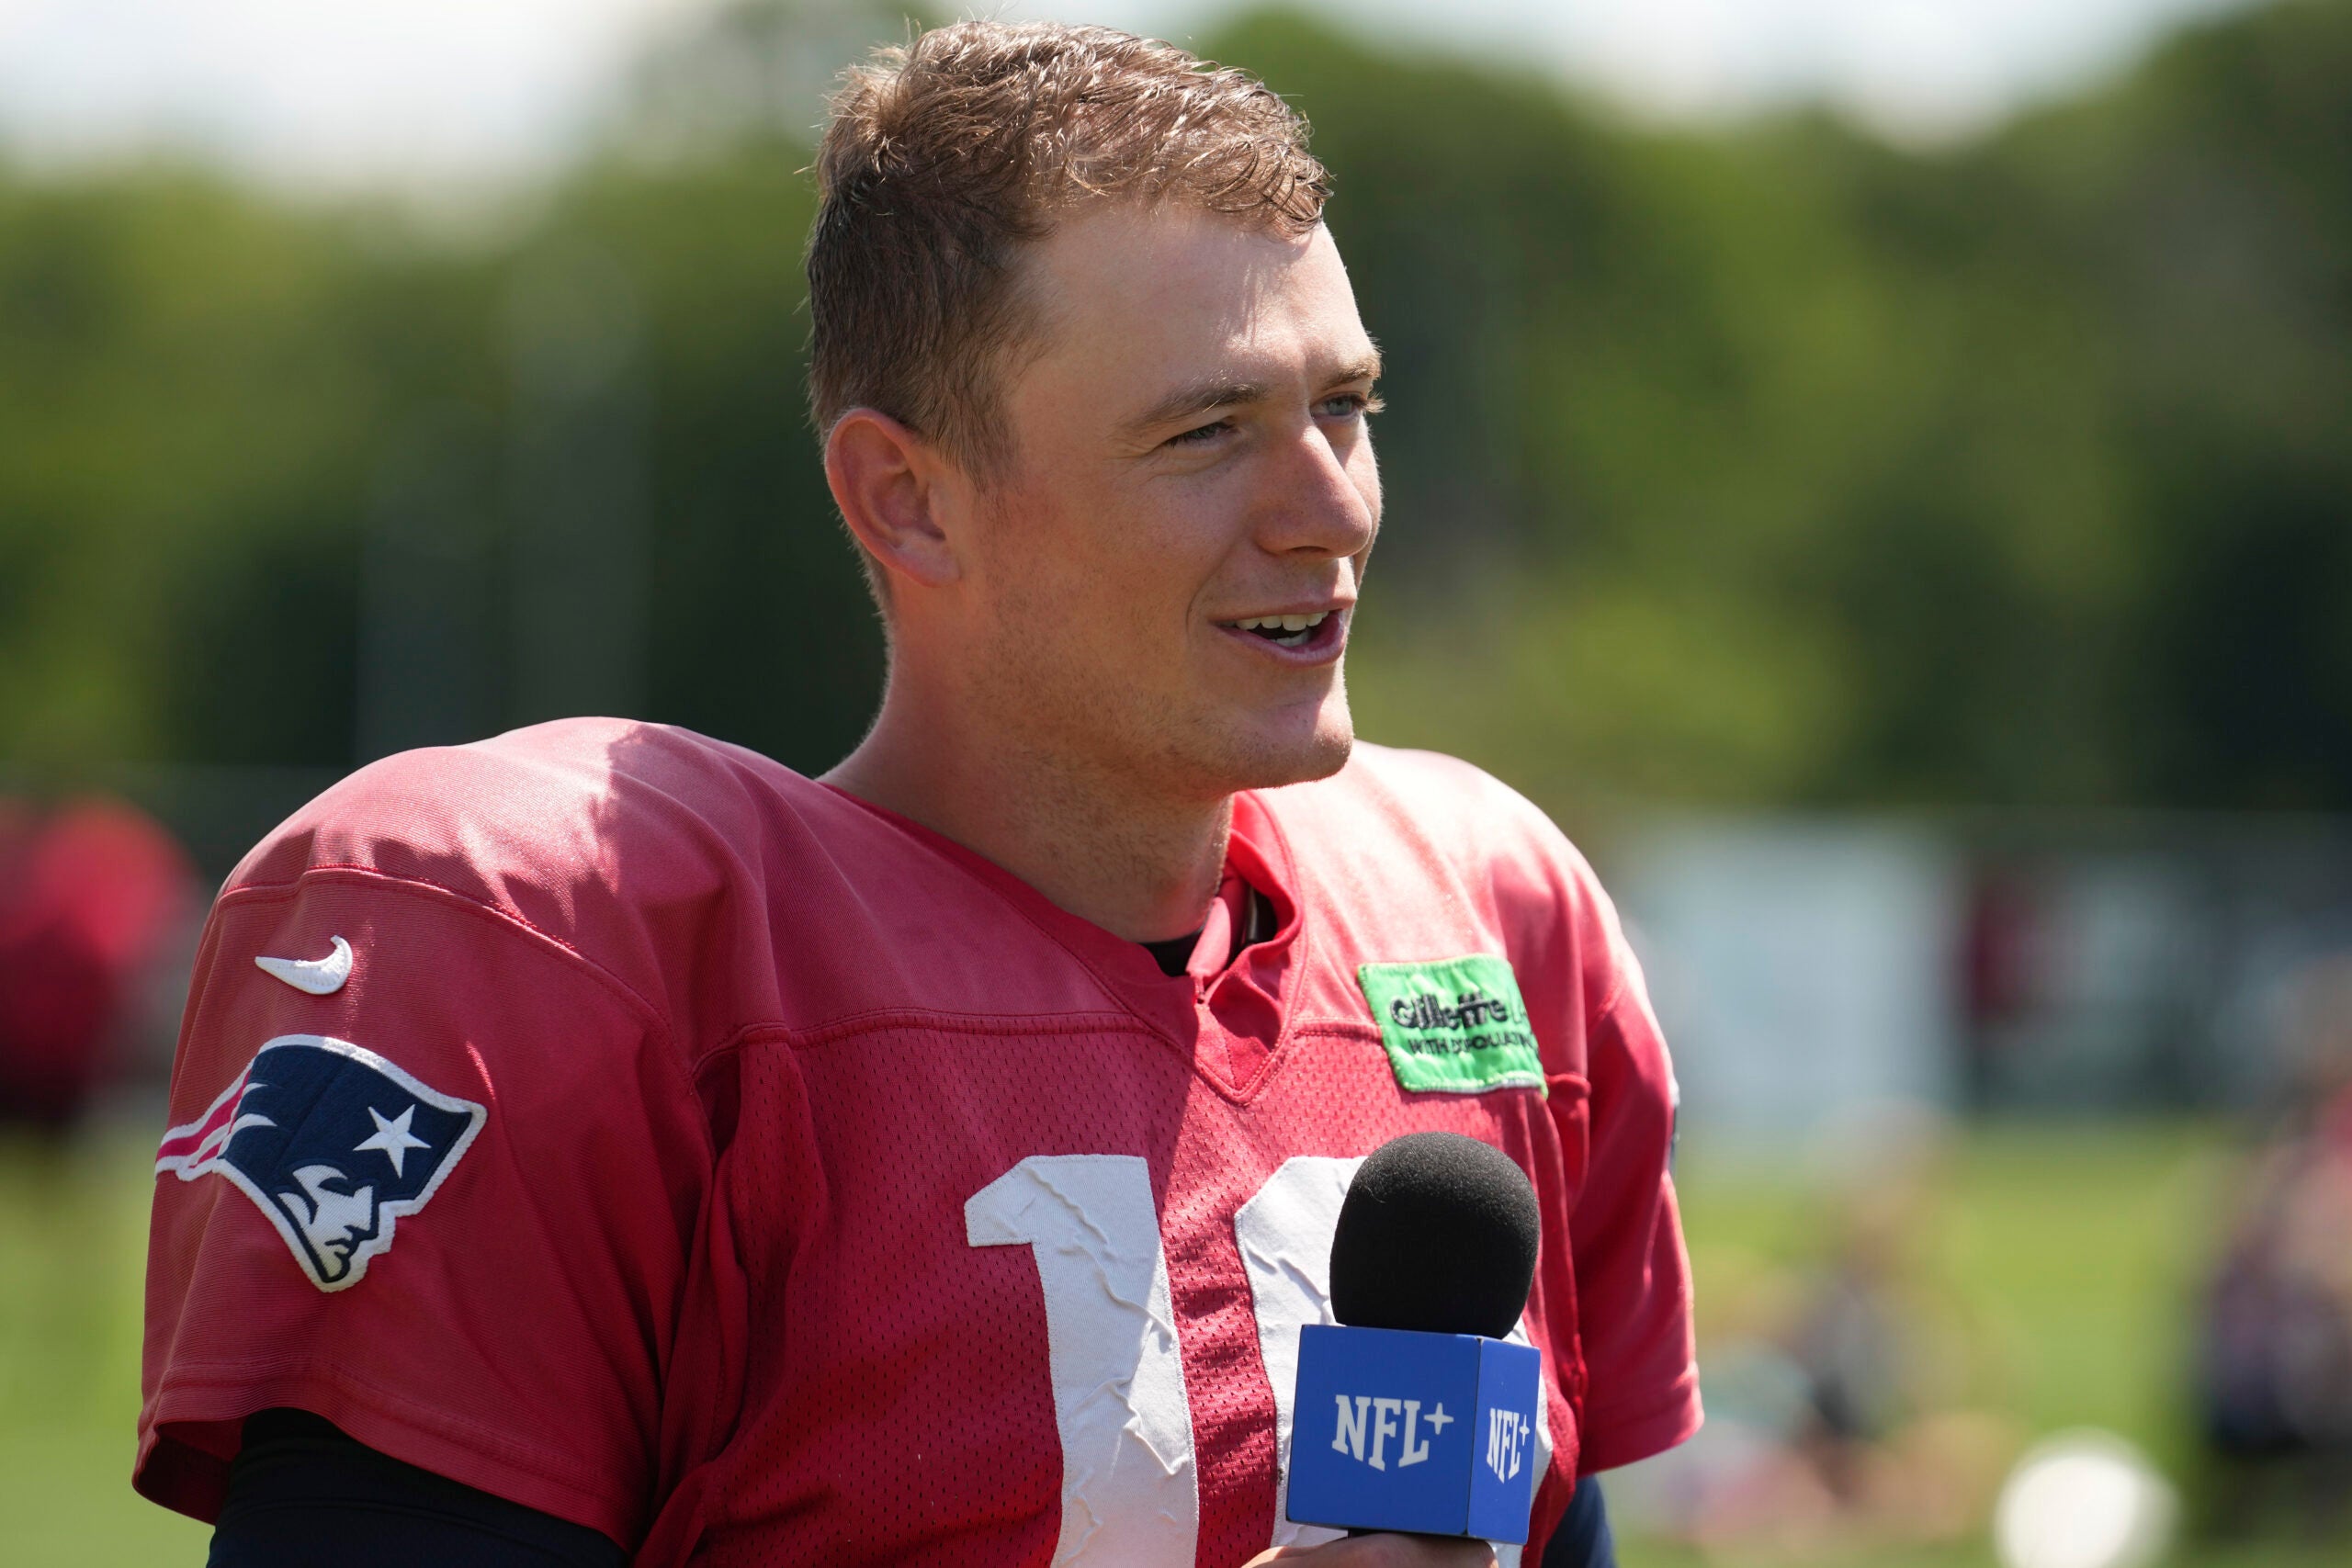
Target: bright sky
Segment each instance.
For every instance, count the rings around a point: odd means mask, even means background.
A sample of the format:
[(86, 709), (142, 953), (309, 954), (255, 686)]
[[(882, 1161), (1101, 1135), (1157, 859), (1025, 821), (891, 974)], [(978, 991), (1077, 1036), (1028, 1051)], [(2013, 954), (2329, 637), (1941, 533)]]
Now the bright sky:
[[(680, 24), (715, 0), (0, 0), (0, 144), (42, 163), (109, 156), (159, 143), (200, 147), (275, 178), (322, 186), (503, 176), (541, 169), (574, 146), (622, 65), (648, 36)], [(1305, 0), (1363, 30), (1558, 73), (1604, 92), (1637, 113), (1667, 118), (1712, 118), (1800, 95), (1826, 97), (1900, 140), (1943, 141), (1996, 121), (2011, 107), (2119, 67), (2183, 18), (2234, 7), (2248, 0)], [(1181, 39), (1200, 35), (1232, 0), (1014, 0), (989, 10), (1100, 21)]]

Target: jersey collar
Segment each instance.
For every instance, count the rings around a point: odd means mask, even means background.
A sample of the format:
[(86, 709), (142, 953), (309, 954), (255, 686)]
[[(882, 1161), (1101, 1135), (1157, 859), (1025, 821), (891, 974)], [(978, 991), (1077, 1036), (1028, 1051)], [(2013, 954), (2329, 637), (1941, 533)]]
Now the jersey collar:
[(1021, 878), (967, 847), (910, 818), (820, 780), (825, 788), (921, 841), (993, 890), (1092, 973), (1111, 997), (1189, 1057), (1201, 1074), (1229, 1099), (1253, 1093), (1276, 1052), (1305, 959), (1305, 929), (1290, 848), (1271, 814), (1251, 791), (1236, 795), (1226, 872), (1263, 892), (1273, 908), (1273, 934), (1235, 954), (1220, 970), (1196, 961), (1192, 973), (1169, 977), (1142, 947), (1056, 905)]

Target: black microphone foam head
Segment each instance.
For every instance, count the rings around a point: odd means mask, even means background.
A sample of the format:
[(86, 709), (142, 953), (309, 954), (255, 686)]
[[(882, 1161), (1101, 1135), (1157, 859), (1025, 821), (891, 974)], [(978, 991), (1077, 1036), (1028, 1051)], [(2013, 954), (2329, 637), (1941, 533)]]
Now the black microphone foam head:
[(1504, 1337), (1523, 1312), (1536, 1262), (1540, 1227), (1538, 1203), (1528, 1179), (1507, 1155), (1477, 1140), (1450, 1132), (1411, 1134), (1389, 1141), (1366, 1159), (1349, 1189), (1336, 1225), (1330, 1261), (1331, 1303), (1338, 1321), (1346, 1325)]

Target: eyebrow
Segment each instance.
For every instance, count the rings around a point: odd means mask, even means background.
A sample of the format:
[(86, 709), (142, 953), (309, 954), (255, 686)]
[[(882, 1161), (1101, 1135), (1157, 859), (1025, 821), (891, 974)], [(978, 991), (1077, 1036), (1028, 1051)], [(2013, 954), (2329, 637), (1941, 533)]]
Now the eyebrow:
[[(1138, 436), (1150, 430), (1215, 410), (1262, 401), (1272, 394), (1269, 384), (1219, 374), (1182, 386), (1124, 425), (1125, 433)], [(1343, 366), (1325, 379), (1327, 386), (1376, 380), (1383, 367), (1377, 351)]]
[(1217, 375), (1180, 387), (1125, 424), (1125, 431), (1136, 436), (1159, 426), (1217, 409), (1264, 400), (1272, 392), (1268, 384)]

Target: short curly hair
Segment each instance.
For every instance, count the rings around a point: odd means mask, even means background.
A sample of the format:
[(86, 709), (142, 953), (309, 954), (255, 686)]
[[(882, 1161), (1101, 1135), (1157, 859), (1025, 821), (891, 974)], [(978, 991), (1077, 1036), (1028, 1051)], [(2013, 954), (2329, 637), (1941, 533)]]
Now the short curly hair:
[(998, 393), (1004, 365), (1036, 328), (1016, 284), (1020, 246), (1049, 232), (1056, 216), (1094, 201), (1177, 201), (1294, 234), (1318, 224), (1330, 182), (1308, 151), (1306, 122), (1257, 78), (1215, 66), (1172, 46), (1098, 27), (969, 21), (933, 28), (844, 73), (815, 164), (820, 203), (806, 255), (810, 310), (810, 414), (820, 441), (850, 408), (876, 408), (941, 446), (978, 476), (997, 473), (1012, 455)]

